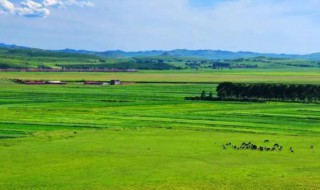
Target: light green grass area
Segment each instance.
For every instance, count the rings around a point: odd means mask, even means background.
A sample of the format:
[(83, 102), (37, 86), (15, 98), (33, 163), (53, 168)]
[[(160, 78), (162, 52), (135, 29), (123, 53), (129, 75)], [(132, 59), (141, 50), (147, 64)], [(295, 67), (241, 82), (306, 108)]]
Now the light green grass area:
[(255, 83), (259, 82), (278, 83), (305, 83), (320, 84), (320, 73), (318, 69), (280, 70), (271, 70), (235, 69), (233, 70), (209, 70), (193, 71), (189, 70), (181, 71), (143, 71), (131, 73), (110, 73), (106, 72), (94, 73), (89, 72), (79, 73), (74, 72), (68, 73), (63, 72), (51, 73), (39, 72), (41, 73), (27, 72), (6, 72), (0, 73), (0, 78), (5, 78), (9, 79), (13, 78), (33, 80), (37, 79), (42, 80), (64, 80), (68, 81), (87, 80), (106, 80), (119, 79), (123, 81), (146, 82), (192, 82), (215, 83), (223, 82), (227, 81), (232, 82), (244, 82)]
[[(63, 86), (32, 86), (15, 84), (7, 80), (0, 80), (0, 189), (64, 189), (193, 189), (315, 189), (320, 189), (320, 104), (282, 103), (253, 103), (185, 101), (183, 97), (199, 95), (202, 90), (215, 92), (216, 84), (138, 84), (126, 86), (86, 86), (78, 84), (70, 84)], [(40, 79), (55, 79), (62, 76), (66, 80), (78, 80), (86, 77), (99, 80), (113, 78), (130, 81), (140, 81), (167, 80), (171, 82), (193, 81), (211, 82), (212, 72), (192, 73), (185, 72), (177, 73), (144, 72), (135, 74), (112, 73), (0, 73), (1, 77), (10, 77)], [(284, 147), (283, 151), (263, 151), (222, 149), (221, 145), (229, 142), (239, 146), (242, 142), (251, 142), (261, 146), (271, 146), (277, 142)], [(265, 72), (251, 74), (244, 72), (218, 72), (222, 79), (227, 75), (242, 77), (256, 77), (257, 81)], [(303, 83), (307, 82), (297, 77), (297, 73), (273, 73), (279, 77), (273, 82), (279, 82), (281, 77), (288, 78), (296, 76), (296, 81)], [(301, 74), (315, 83), (319, 80), (317, 72), (302, 72)], [(288, 151), (291, 146), (296, 153)], [(264, 143), (267, 138), (270, 142)], [(289, 83), (294, 81), (285, 80)]]
[[(2, 168), (0, 175), (0, 189), (7, 189), (153, 189), (275, 189), (319, 189), (320, 185), (319, 178), (319, 161), (320, 157), (319, 150), (310, 150), (308, 145), (318, 143), (317, 138), (308, 138), (300, 136), (291, 136), (256, 134), (232, 133), (176, 129), (158, 129), (142, 128), (136, 129), (89, 131), (82, 131), (76, 134), (71, 132), (43, 133), (31, 138), (16, 141), (8, 142), (0, 149)], [(219, 146), (229, 140), (235, 143), (240, 143), (246, 140), (262, 144), (265, 138), (269, 138), (273, 142), (278, 142), (287, 147), (294, 146), (296, 153), (291, 153), (287, 150), (280, 152), (271, 152), (223, 150)]]

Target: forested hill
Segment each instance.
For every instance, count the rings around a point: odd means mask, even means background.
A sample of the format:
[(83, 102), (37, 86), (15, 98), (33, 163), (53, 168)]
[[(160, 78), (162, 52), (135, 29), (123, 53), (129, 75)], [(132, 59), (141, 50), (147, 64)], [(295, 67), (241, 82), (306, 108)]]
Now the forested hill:
[(227, 59), (250, 58), (259, 57), (280, 58), (299, 59), (303, 59), (319, 61), (320, 59), (320, 53), (316, 53), (303, 55), (293, 54), (282, 54), (264, 53), (260, 53), (243, 51), (237, 52), (217, 50), (190, 50), (180, 49), (168, 51), (164, 51), (158, 50), (147, 51), (127, 52), (118, 50), (116, 51), (94, 52), (87, 52), (82, 50), (76, 51), (78, 50), (71, 50), (73, 51), (67, 50), (60, 50), (60, 52), (67, 52), (80, 53), (93, 54), (104, 57), (121, 58), (143, 57), (156, 56), (171, 56), (178, 57), (197, 58), (208, 59), (212, 60), (223, 59)]
[(268, 54), (249, 52), (235, 52), (215, 50), (189, 50), (155, 51), (141, 51), (137, 52), (113, 51), (98, 52), (83, 50), (63, 49), (65, 50), (45, 50), (14, 45), (7, 45), (0, 42), (0, 69), (8, 69), (43, 68), (47, 69), (51, 68), (82, 69), (90, 69), (94, 68), (105, 69), (135, 69), (158, 70), (181, 69), (227, 69), (240, 68), (279, 69), (308, 67), (309, 68), (320, 68), (320, 53), (306, 55), (274, 54)]
[[(98, 52), (94, 51), (82, 50), (66, 49), (61, 50), (53, 50), (48, 52), (64, 53), (93, 55), (101, 57), (124, 58), (140, 57), (161, 56), (189, 57), (196, 58), (213, 59), (211, 60), (224, 59), (251, 58), (258, 57), (280, 58), (301, 59), (313, 60), (320, 61), (320, 53), (315, 53), (302, 55), (296, 54), (283, 54), (265, 53), (261, 53), (245, 51), (234, 52), (230, 51), (214, 50), (195, 50), (179, 49), (168, 51), (158, 50), (144, 51), (128, 52), (119, 50), (105, 51)], [(0, 42), (0, 48), (21, 49), (28, 49), (35, 50), (35, 49), (21, 46), (13, 45), (8, 45)], [(41, 49), (36, 49), (37, 51)]]

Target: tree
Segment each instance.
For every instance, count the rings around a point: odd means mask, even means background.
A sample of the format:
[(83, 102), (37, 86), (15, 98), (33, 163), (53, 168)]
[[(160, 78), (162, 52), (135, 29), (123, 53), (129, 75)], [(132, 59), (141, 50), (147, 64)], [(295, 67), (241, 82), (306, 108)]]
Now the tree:
[(208, 98), (209, 100), (213, 100), (213, 94), (214, 93), (210, 92)]
[(205, 100), (206, 98), (206, 92), (203, 90), (201, 94), (201, 98), (200, 96), (201, 100)]
[(222, 99), (226, 98), (241, 99), (254, 99), (269, 100), (292, 101), (296, 101), (311, 102), (320, 100), (320, 85), (299, 85), (293, 84), (289, 85), (283, 84), (245, 84), (225, 82), (220, 84), (217, 88), (218, 97)]

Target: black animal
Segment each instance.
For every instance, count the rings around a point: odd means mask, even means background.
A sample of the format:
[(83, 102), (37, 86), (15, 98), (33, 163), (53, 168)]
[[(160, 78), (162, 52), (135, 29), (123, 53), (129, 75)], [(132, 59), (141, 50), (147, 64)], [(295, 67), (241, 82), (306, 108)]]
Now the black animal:
[(264, 143), (269, 143), (271, 141), (267, 140), (264, 140)]
[(264, 147), (264, 150), (269, 151), (270, 151), (270, 148), (268, 147)]
[(312, 145), (309, 147), (312, 149), (314, 149), (314, 146)]

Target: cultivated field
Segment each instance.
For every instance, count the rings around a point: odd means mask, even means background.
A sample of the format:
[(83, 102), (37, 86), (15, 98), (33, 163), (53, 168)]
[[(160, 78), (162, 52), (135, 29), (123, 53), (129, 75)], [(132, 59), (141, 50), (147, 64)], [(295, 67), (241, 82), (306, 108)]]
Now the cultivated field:
[(72, 81), (83, 80), (103, 80), (120, 79), (123, 81), (148, 82), (198, 82), (215, 83), (228, 81), (231, 82), (261, 82), (284, 83), (313, 83), (320, 84), (320, 70), (316, 69), (282, 70), (268, 70), (236, 69), (234, 70), (203, 70), (195, 71), (191, 70), (179, 71), (141, 71), (137, 73), (89, 73), (91, 72), (78, 73), (74, 72), (68, 73), (63, 72), (51, 73), (39, 72), (41, 73), (27, 72), (8, 72), (0, 73), (0, 78), (11, 78), (28, 79), (32, 80), (37, 79), (60, 80)]
[[(119, 79), (125, 81), (156, 82), (203, 82), (214, 83), (222, 81), (251, 82), (320, 83), (320, 76), (319, 72), (301, 71), (255, 71), (219, 71), (179, 72), (175, 71), (128, 73), (0, 73), (0, 120), (0, 189), (61, 189), (65, 190), (74, 189), (268, 189), (320, 189), (320, 104), (282, 103), (253, 103), (185, 101), (183, 97), (199, 95), (202, 90), (215, 92), (216, 84), (193, 83), (181, 84), (148, 83), (125, 86), (86, 86), (78, 84), (70, 84), (63, 86), (32, 86), (15, 84), (5, 78), (64, 80), (102, 80)], [(271, 147), (276, 143), (284, 147), (282, 151), (235, 150), (231, 148), (223, 149), (222, 145), (230, 142), (237, 146), (245, 142), (251, 142), (258, 145)]]

